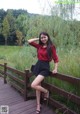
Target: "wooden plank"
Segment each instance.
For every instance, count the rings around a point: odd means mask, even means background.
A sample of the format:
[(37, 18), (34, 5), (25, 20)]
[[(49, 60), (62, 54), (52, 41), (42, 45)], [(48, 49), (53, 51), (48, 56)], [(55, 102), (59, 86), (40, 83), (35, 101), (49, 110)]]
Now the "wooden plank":
[[(6, 98), (7, 99), (7, 98), (11, 98), (13, 97), (16, 96), (16, 97), (19, 97), (19, 95), (18, 95), (19, 93), (15, 93), (15, 92), (9, 92), (8, 90), (7, 92), (4, 92), (4, 94), (2, 93), (0, 94), (0, 101), (1, 101)], [(8, 92), (8, 93), (7, 93)]]
[(16, 84), (14, 82), (10, 82), (10, 84), (23, 94), (24, 94), (24, 90)]
[(23, 103), (20, 103), (19, 107), (17, 104), (16, 106), (17, 108), (15, 110), (15, 105), (13, 110), (13, 108), (9, 108), (12, 110), (10, 110), (10, 114), (19, 114), (25, 112), (23, 111), (27, 111), (27, 114), (28, 114), (28, 112), (32, 111), (32, 108), (36, 107), (36, 103), (32, 102), (28, 101), (30, 102), (24, 102), (24, 106)]
[(22, 99), (17, 97), (18, 98), (15, 97), (13, 98), (10, 99), (9, 97), (7, 100), (5, 99), (2, 100), (4, 101), (0, 101), (0, 105), (5, 105), (12, 106), (19, 103), (23, 102), (23, 97)]
[(4, 79), (4, 75), (0, 74), (0, 77), (3, 77)]
[[(36, 100), (30, 100), (24, 103), (23, 102), (11, 107), (10, 108), (10, 114), (16, 114), (14, 113), (19, 114), (35, 114), (36, 112)], [(43, 107), (41, 109), (41, 113), (39, 114), (45, 114), (43, 113), (47, 114), (57, 114), (53, 112), (53, 110), (48, 107), (44, 105), (40, 106)], [(51, 113), (49, 113), (49, 112), (50, 112)]]
[(0, 72), (3, 76), (4, 75), (4, 71), (2, 70), (0, 70)]
[(61, 74), (58, 73), (54, 74), (50, 73), (52, 74), (49, 76), (57, 78), (61, 80), (66, 81), (73, 84), (78, 85), (80, 85), (80, 78), (77, 78), (72, 76)]
[(24, 85), (24, 81), (20, 79), (17, 77), (16, 77), (10, 73), (7, 72), (6, 74), (11, 78), (16, 81)]
[(33, 73), (31, 72), (29, 72), (28, 77), (32, 77), (33, 75)]
[[(56, 78), (61, 80), (66, 81), (72, 84), (79, 85), (80, 85), (80, 78), (75, 77), (63, 74), (58, 73), (54, 74), (51, 72), (50, 75), (50, 77)], [(29, 72), (29, 77), (33, 76), (33, 73), (31, 72)]]
[(29, 77), (28, 79), (29, 70), (25, 70), (25, 77), (24, 82), (25, 80), (24, 85), (24, 99), (25, 101), (28, 100), (28, 89)]
[(65, 111), (65, 114), (78, 114), (76, 112), (71, 110), (65, 106), (65, 105), (60, 103), (57, 101), (53, 99), (49, 98), (48, 103), (49, 101), (49, 104), (56, 108), (59, 112), (63, 112), (64, 113)]
[(71, 101), (76, 103), (76, 104), (80, 105), (80, 97), (76, 95), (75, 95), (72, 93), (66, 91), (57, 87), (54, 85), (53, 85), (46, 83), (41, 84), (48, 89), (50, 90), (48, 91), (55, 92), (60, 95), (68, 99), (68, 100), (72, 100)]
[(7, 65), (7, 70), (10, 70), (11, 71), (24, 77), (25, 75), (26, 74), (22, 71), (18, 70), (14, 68), (12, 68), (8, 66)]
[(32, 104), (36, 104), (36, 100), (27, 100), (29, 101), (24, 101), (20, 103), (14, 105), (10, 107), (11, 111), (11, 112), (15, 110), (17, 110), (21, 108), (26, 106), (26, 109), (28, 105)]

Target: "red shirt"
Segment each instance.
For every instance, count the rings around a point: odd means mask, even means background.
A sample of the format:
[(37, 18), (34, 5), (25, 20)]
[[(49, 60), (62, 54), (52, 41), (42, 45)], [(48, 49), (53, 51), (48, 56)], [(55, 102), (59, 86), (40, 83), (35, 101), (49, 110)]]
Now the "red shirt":
[(47, 61), (51, 61), (53, 59), (55, 63), (58, 62), (58, 57), (56, 53), (56, 49), (53, 45), (51, 48), (52, 48), (52, 58), (50, 60), (47, 52), (47, 47), (44, 48), (43, 46), (34, 42), (32, 42), (30, 43), (29, 44), (35, 47), (36, 49), (37, 47), (37, 56), (39, 60)]

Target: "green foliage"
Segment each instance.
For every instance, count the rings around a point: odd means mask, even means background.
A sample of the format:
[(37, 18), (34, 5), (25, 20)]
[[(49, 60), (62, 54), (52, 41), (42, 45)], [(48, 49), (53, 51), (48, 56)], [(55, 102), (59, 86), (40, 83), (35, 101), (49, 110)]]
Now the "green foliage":
[(17, 41), (18, 45), (21, 46), (22, 44), (22, 40), (23, 36), (22, 32), (21, 32), (18, 30), (16, 30), (16, 36), (18, 40)]
[(15, 22), (15, 18), (14, 18), (12, 10), (8, 10), (7, 13), (7, 15), (6, 15), (10, 28), (10, 33), (11, 35), (12, 31), (13, 33), (16, 28)]
[(5, 45), (7, 45), (7, 39), (9, 35), (10, 30), (9, 32), (10, 27), (6, 16), (3, 21), (3, 27), (2, 31), (3, 35), (5, 38)]
[[(74, 20), (68, 20), (70, 19), (66, 20), (62, 19), (62, 17), (58, 17), (60, 16), (56, 15), (56, 11), (54, 15), (54, 12), (51, 16), (39, 15), (32, 15), (28, 13), (27, 12), (22, 10), (22, 12), (21, 14), (21, 10), (7, 10), (6, 14), (5, 16), (5, 12), (2, 10), (0, 10), (0, 17), (1, 15), (0, 22), (0, 33), (1, 35), (5, 35), (3, 31), (3, 30), (8, 32), (5, 33), (7, 33), (6, 36), (6, 41), (8, 38), (8, 42), (12, 41), (13, 44), (16, 44), (17, 37), (16, 36), (16, 30), (19, 30), (21, 33), (22, 31), (24, 42), (28, 39), (34, 37), (38, 37), (39, 33), (43, 31), (45, 31), (49, 33), (51, 37), (53, 42), (55, 43), (57, 47), (64, 48), (66, 47), (70, 49), (71, 48), (75, 46), (75, 47), (79, 47), (80, 45), (80, 21)], [(6, 19), (5, 25), (3, 20), (2, 22), (2, 20), (3, 18), (4, 21)], [(67, 7), (69, 6), (65, 6), (63, 7)], [(15, 11), (15, 15), (14, 13)], [(5, 26), (2, 26), (3, 25)], [(23, 41), (22, 42), (23, 44)]]
[(59, 51), (60, 59), (59, 65), (60, 69), (59, 67), (59, 72), (64, 73), (67, 75), (68, 74), (73, 76), (80, 77), (80, 71), (79, 73), (80, 65), (80, 52), (79, 48), (75, 49), (76, 48), (73, 48), (69, 50), (67, 49), (68, 50), (63, 49)]
[(28, 23), (29, 19), (28, 21), (29, 17), (26, 15), (19, 15), (16, 19), (16, 29), (20, 29), (18, 30), (22, 31), (23, 35), (25, 36), (29, 27), (29, 21)]

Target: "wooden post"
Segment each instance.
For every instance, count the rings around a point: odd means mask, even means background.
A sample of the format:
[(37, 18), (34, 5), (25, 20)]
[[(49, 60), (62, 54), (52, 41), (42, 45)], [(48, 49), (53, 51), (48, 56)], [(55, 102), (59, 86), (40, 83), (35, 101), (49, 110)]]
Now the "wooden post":
[(25, 75), (24, 82), (25, 80), (24, 91), (24, 99), (25, 101), (28, 100), (28, 89), (29, 77), (28, 76), (29, 70), (25, 70)]
[(7, 76), (6, 72), (7, 70), (7, 63), (4, 63), (4, 84), (8, 83), (7, 82), (6, 80)]

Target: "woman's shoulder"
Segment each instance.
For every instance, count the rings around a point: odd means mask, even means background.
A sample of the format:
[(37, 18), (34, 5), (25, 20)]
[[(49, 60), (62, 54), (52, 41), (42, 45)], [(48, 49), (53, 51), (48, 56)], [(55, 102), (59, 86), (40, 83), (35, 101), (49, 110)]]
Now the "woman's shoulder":
[(56, 48), (56, 47), (53, 43), (51, 46), (51, 48), (57, 49)]

